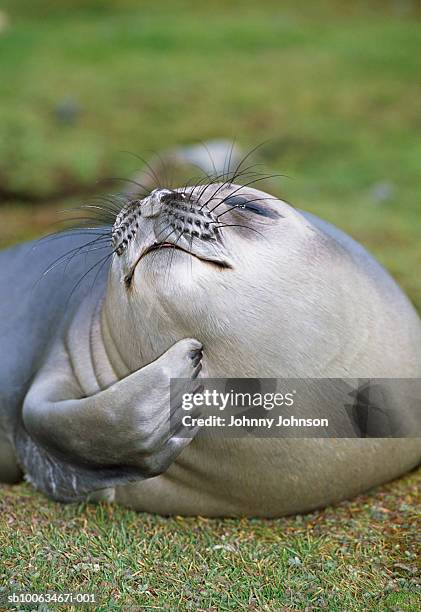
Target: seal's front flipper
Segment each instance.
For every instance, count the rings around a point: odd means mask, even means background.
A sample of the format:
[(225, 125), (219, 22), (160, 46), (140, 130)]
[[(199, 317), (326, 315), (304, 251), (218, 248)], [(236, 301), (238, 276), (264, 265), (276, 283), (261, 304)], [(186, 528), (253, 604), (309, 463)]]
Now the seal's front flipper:
[(202, 345), (195, 339), (186, 339), (176, 343), (157, 360), (91, 397), (83, 397), (74, 375), (64, 346), (57, 344), (35, 379), (25, 399), (23, 410), (23, 423), (16, 436), (16, 447), (19, 460), (30, 481), (47, 495), (61, 501), (71, 501), (84, 498), (90, 492), (128, 482), (153, 477), (165, 471), (191, 440), (195, 432), (189, 432), (189, 436), (182, 436), (182, 410), (174, 411), (180, 420), (179, 429), (174, 431), (174, 417), (170, 425), (170, 378), (196, 378), (201, 370)]

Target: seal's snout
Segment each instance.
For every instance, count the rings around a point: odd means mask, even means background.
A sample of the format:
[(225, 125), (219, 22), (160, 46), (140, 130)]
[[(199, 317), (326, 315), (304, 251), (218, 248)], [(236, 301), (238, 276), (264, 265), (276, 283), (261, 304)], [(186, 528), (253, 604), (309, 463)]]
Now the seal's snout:
[(155, 222), (155, 233), (159, 243), (171, 244), (176, 248), (189, 254), (199, 259), (217, 264), (222, 267), (232, 267), (228, 254), (224, 245), (220, 231), (220, 225), (216, 216), (208, 206), (206, 200), (203, 204), (192, 192), (188, 193), (180, 191), (163, 190), (159, 194), (161, 206), (160, 213)]
[(169, 248), (208, 262), (224, 267), (232, 267), (223, 242), (217, 217), (208, 206), (207, 201), (203, 202), (191, 192), (161, 188), (153, 191), (146, 199), (129, 201), (121, 210), (116, 219), (112, 234), (114, 251), (118, 257), (127, 252), (129, 254), (127, 263), (130, 269), (130, 279), (137, 264), (148, 254), (154, 252), (156, 257), (165, 257)]
[(181, 192), (171, 192), (173, 193), (161, 195), (161, 202), (162, 208), (159, 223), (161, 227), (166, 221), (173, 231), (182, 237), (189, 238), (198, 238), (205, 241), (220, 240), (220, 235), (216, 218), (212, 213), (207, 206), (199, 205), (199, 202)]

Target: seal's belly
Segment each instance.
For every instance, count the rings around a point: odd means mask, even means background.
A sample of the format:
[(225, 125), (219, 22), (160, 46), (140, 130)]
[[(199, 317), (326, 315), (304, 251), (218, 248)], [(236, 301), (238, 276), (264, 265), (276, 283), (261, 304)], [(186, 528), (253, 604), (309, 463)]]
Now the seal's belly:
[(421, 445), (419, 439), (312, 439), (298, 440), (274, 439), (194, 441), (164, 475), (141, 482), (117, 487), (114, 501), (137, 510), (161, 514), (214, 516), (229, 515), (273, 517), (309, 511), (348, 498), (395, 477), (417, 465), (421, 459)]

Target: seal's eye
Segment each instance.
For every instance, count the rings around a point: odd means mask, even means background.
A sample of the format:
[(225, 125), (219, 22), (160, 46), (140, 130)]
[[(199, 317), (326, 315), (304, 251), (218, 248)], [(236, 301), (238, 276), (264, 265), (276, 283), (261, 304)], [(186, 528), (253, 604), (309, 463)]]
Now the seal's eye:
[(252, 199), (250, 200), (244, 196), (239, 196), (234, 195), (229, 197), (224, 201), (228, 206), (237, 209), (242, 209), (253, 213), (259, 215), (275, 219), (280, 217), (280, 214), (264, 205), (260, 205), (257, 201)]

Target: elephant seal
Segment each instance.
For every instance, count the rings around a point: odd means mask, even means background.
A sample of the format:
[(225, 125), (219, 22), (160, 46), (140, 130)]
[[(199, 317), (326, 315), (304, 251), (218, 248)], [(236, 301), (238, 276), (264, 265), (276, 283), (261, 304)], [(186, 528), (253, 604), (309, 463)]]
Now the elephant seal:
[[(218, 516), (242, 515), (268, 517), (303, 512), (348, 498), (410, 470), (421, 461), (421, 444), (417, 437), (362, 439), (352, 434), (339, 438), (202, 438), (199, 432), (192, 441), (183, 436), (182, 411), (174, 412), (179, 428), (174, 434), (168, 426), (169, 379), (176, 378), (230, 377), (321, 378), (421, 378), (421, 323), (409, 300), (383, 268), (356, 242), (329, 224), (249, 186), (221, 182), (181, 189), (156, 189), (142, 200), (128, 200), (120, 209), (112, 229), (85, 230), (88, 236), (72, 233), (50, 240), (15, 247), (0, 254), (0, 339), (0, 479), (11, 482), (21, 469), (36, 487), (55, 500), (73, 501), (102, 490), (107, 498), (134, 509), (163, 514)], [(416, 407), (396, 406), (397, 410), (417, 421)]]

